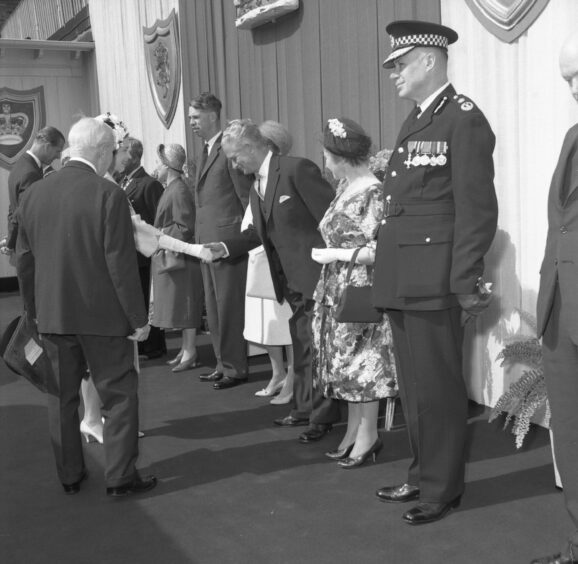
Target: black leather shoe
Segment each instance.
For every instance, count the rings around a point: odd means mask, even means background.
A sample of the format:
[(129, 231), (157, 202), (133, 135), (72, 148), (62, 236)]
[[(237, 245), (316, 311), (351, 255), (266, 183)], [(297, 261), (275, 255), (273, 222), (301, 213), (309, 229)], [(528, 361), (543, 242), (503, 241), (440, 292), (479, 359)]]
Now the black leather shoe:
[(377, 490), (376, 495), (380, 501), (391, 503), (402, 503), (418, 499), (420, 491), (418, 487), (406, 483), (401, 485), (390, 487), (384, 487)]
[(448, 514), (451, 509), (457, 508), (460, 504), (461, 496), (459, 496), (452, 501), (447, 503), (441, 503), (421, 502), (413, 508), (404, 513), (402, 517), (403, 521), (411, 525), (417, 525), (430, 523), (442, 519)]
[(298, 439), (300, 443), (307, 444), (321, 440), (326, 434), (330, 432), (332, 428), (332, 424), (323, 425), (312, 425), (309, 429), (300, 434)]
[(80, 489), (80, 485), (88, 476), (88, 472), (85, 470), (79, 480), (73, 483), (69, 484), (62, 484), (65, 494), (69, 495), (73, 495), (79, 493)]
[(248, 377), (242, 378), (233, 378), (228, 376), (224, 376), (221, 380), (216, 382), (212, 387), (217, 390), (231, 388), (247, 382), (248, 381)]
[(309, 424), (309, 419), (304, 419), (296, 418), (290, 415), (283, 418), (275, 419), (273, 424), (280, 426), (292, 427), (299, 426), (305, 426)]
[(569, 542), (567, 547), (564, 551), (564, 553), (560, 553), (532, 560), (531, 564), (578, 564), (578, 547)]
[(199, 377), (200, 380), (203, 381), (215, 382), (220, 380), (223, 378), (223, 374), (219, 372), (215, 369), (212, 373), (206, 374), (201, 374)]
[(154, 476), (147, 476), (143, 478), (137, 477), (130, 482), (121, 486), (111, 487), (107, 487), (106, 492), (109, 497), (123, 497), (134, 494), (142, 493), (153, 489), (157, 484), (157, 478)]

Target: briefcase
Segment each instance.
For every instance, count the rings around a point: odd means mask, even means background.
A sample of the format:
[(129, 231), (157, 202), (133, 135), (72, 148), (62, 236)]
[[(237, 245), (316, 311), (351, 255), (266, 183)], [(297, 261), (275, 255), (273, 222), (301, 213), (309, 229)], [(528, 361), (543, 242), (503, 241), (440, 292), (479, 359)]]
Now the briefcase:
[(9, 324), (0, 341), (0, 353), (6, 364), (13, 372), (25, 378), (37, 388), (43, 392), (47, 392), (47, 376), (51, 370), (50, 362), (39, 338), (35, 325), (27, 322), (26, 316), (22, 315), (16, 318)]

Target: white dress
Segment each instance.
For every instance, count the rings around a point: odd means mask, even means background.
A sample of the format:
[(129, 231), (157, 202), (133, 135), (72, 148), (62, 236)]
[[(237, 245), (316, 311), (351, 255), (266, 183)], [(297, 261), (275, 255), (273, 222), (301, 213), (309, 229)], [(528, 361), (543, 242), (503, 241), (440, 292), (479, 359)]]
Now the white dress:
[[(280, 305), (276, 300), (259, 298), (245, 295), (245, 315), (244, 338), (248, 341), (257, 344), (283, 346), (292, 344), (289, 328), (289, 320), (292, 315), (292, 311), (286, 300)], [(263, 245), (249, 251), (248, 269), (252, 269), (252, 258), (259, 253), (265, 253)], [(246, 229), (252, 222), (250, 207), (247, 208), (241, 229)]]

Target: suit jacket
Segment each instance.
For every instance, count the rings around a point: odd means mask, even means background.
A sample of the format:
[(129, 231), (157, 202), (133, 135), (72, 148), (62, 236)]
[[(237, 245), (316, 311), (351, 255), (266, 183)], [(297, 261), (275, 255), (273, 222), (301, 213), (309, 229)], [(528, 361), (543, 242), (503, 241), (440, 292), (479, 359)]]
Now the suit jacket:
[(239, 236), (241, 223), (248, 203), (252, 180), (232, 166), (221, 147), (220, 136), (214, 144), (203, 168), (197, 170), (197, 176), (194, 194), (196, 211), (195, 238), (195, 243), (204, 243), (220, 241), (229, 238)]
[(262, 243), (267, 254), (276, 295), (279, 302), (283, 300), (283, 284), (276, 266), (279, 264), (290, 288), (311, 299), (320, 275), (321, 265), (311, 259), (311, 249), (326, 247), (318, 228), (318, 226), (335, 195), (330, 185), (324, 180), (318, 167), (309, 159), (281, 156), (273, 156), (270, 162), (264, 202), (262, 202), (256, 191), (252, 190), (250, 200), (254, 229), (245, 235), (243, 239), (224, 241), (231, 255), (246, 252), (248, 248)]
[(569, 332), (574, 343), (578, 345), (578, 295), (576, 289), (578, 281), (578, 191), (575, 186), (568, 190), (566, 175), (567, 167), (572, 158), (573, 152), (578, 149), (578, 125), (575, 125), (567, 132), (551, 182), (548, 200), (548, 231), (545, 252), (540, 272), (540, 284), (537, 305), (537, 333), (540, 338), (544, 333), (552, 307), (556, 285), (558, 283), (562, 298), (562, 305)]
[(483, 113), (466, 96), (459, 95), (449, 84), (416, 121), (410, 116), (402, 126), (391, 157), (384, 187), (386, 202), (385, 217), (379, 230), (374, 274), (373, 299), (375, 305), (382, 308), (420, 310), (443, 309), (459, 305), (455, 294), (475, 294), (477, 279), (484, 271), (484, 256), (490, 247), (496, 231), (498, 208), (493, 181), (494, 171), (492, 155), (496, 139)]
[[(153, 225), (155, 220), (158, 203), (164, 191), (162, 184), (147, 174), (143, 167), (139, 167), (124, 188), (125, 193), (134, 209), (147, 224)], [(148, 266), (151, 260), (140, 253), (137, 255), (139, 267)]]
[(117, 185), (99, 176), (87, 165), (79, 161), (71, 160), (59, 171), (34, 184), (22, 197), (18, 212), (20, 230), (17, 253), (17, 267), (26, 311), (37, 319), (39, 333), (125, 336), (148, 323), (138, 271), (131, 218), (125, 194)]
[(33, 157), (27, 153), (23, 154), (14, 165), (8, 177), (9, 199), (8, 224), (8, 231), (7, 244), (8, 248), (14, 249), (16, 242), (18, 230), (18, 225), (15, 213), (19, 203), (22, 194), (26, 188), (43, 177), (42, 169), (37, 164)]

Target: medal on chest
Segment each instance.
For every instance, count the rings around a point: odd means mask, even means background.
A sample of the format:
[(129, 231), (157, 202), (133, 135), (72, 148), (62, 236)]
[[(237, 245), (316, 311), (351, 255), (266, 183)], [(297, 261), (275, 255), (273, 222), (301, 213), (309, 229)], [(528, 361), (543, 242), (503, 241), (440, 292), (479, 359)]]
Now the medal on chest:
[(448, 143), (444, 141), (408, 141), (407, 146), (407, 157), (403, 164), (409, 169), (413, 167), (428, 166), (444, 166), (447, 162)]

